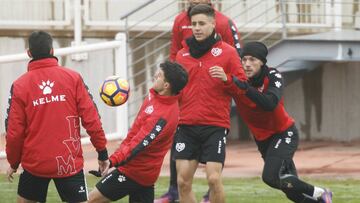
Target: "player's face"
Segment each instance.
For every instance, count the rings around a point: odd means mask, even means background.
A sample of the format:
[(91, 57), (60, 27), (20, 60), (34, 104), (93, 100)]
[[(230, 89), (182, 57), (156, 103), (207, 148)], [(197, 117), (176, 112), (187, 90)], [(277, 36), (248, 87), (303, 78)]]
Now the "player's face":
[(192, 31), (194, 36), (197, 41), (202, 41), (206, 39), (206, 38), (210, 36), (215, 28), (215, 22), (213, 18), (211, 17), (209, 17), (204, 14), (196, 14), (198, 15), (194, 15), (191, 17)]
[(209, 0), (188, 0), (190, 7), (194, 7), (195, 5), (202, 4), (208, 4), (212, 2)]
[(166, 81), (163, 70), (160, 68), (158, 68), (158, 69), (154, 75), (153, 82), (153, 89), (160, 94), (162, 94), (169, 85), (170, 84)]
[(245, 56), (242, 58), (242, 62), (245, 73), (248, 78), (252, 78), (256, 76), (260, 73), (261, 68), (263, 64), (264, 63), (260, 60), (252, 56)]

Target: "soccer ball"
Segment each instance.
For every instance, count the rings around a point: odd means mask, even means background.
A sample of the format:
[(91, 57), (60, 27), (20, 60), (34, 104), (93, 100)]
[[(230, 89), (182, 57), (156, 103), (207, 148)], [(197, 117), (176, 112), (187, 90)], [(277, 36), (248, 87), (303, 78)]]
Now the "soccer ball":
[(123, 104), (128, 100), (130, 88), (129, 83), (124, 79), (119, 78), (121, 77), (115, 76), (109, 76), (111, 77), (106, 78), (102, 84), (99, 89), (100, 96), (102, 100), (106, 104), (110, 106), (119, 106)]

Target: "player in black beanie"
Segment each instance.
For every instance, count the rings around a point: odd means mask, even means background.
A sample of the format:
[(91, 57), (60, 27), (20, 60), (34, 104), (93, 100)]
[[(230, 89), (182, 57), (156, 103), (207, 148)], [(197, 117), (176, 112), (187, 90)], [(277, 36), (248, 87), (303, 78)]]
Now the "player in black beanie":
[(247, 55), (253, 56), (254, 57), (260, 60), (265, 64), (267, 63), (267, 59), (266, 58), (268, 53), (268, 49), (267, 48), (263, 43), (259, 42), (248, 42), (243, 48), (241, 52), (241, 58), (242, 58)]
[(297, 149), (299, 141), (299, 133), (295, 125), (295, 121), (285, 110), (283, 98), (284, 82), (281, 73), (277, 70), (266, 65), (268, 50), (266, 46), (260, 42), (251, 42), (244, 45), (241, 55), (242, 62), (245, 73), (248, 78), (247, 82), (240, 81), (233, 77), (233, 81), (238, 86), (239, 91), (234, 98), (236, 104), (240, 115), (251, 131), (253, 135), (259, 151), (264, 161), (262, 180), (271, 187), (283, 191), (287, 197), (293, 202), (300, 203), (332, 203), (332, 192), (327, 189), (315, 186), (303, 181), (298, 177), (297, 172), (293, 158), (294, 154)]

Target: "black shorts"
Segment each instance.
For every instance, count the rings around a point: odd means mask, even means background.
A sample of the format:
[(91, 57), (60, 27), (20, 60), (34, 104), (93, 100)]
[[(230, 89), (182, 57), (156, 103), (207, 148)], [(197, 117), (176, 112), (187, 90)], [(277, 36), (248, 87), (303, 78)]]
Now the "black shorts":
[(129, 202), (153, 203), (154, 199), (154, 186), (143, 186), (132, 180), (125, 175), (121, 173), (116, 169), (104, 177), (96, 184), (96, 188), (99, 190), (102, 195), (111, 200), (114, 201), (118, 200), (128, 195), (129, 195)]
[(287, 160), (293, 158), (294, 154), (297, 149), (299, 141), (298, 131), (295, 125), (294, 125), (290, 127), (285, 131), (279, 134), (275, 134), (269, 138), (263, 141), (256, 141), (256, 143), (261, 154), (263, 159), (265, 160), (265, 159), (270, 157), (274, 157)]
[(87, 201), (88, 197), (88, 193), (86, 183), (84, 176), (83, 170), (72, 176), (63, 178), (48, 178), (41, 177), (35, 176), (24, 170), (20, 176), (18, 188), (18, 195), (26, 199), (35, 201), (40, 202), (46, 202), (46, 198), (49, 184), (50, 180), (53, 179), (58, 192), (63, 202), (82, 202)]
[(177, 130), (175, 137), (175, 154), (174, 152), (175, 159), (196, 160), (201, 163), (212, 162), (218, 162), (224, 164), (225, 158), (226, 140), (226, 136), (229, 130), (226, 128), (214, 126), (198, 126), (184, 125), (180, 125)]

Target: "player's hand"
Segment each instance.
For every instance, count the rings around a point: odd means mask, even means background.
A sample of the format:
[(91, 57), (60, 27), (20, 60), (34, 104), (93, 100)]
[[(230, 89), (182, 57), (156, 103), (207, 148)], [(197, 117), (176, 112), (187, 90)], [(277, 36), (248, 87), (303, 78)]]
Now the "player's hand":
[(117, 168), (113, 167), (110, 167), (112, 168), (107, 167), (101, 174), (100, 170), (90, 170), (89, 173), (97, 177), (102, 177), (110, 173)]
[(9, 168), (8, 168), (6, 173), (8, 181), (11, 182), (13, 182), (14, 177), (13, 176), (14, 172), (15, 174), (17, 170), (12, 168), (11, 167), (10, 165)]
[(214, 66), (210, 68), (209, 71), (210, 76), (214, 78), (218, 78), (222, 80), (224, 82), (228, 81), (227, 80), (227, 77), (222, 67), (218, 66)]
[(103, 174), (106, 169), (107, 171), (110, 165), (110, 161), (108, 159), (104, 161), (98, 160), (99, 167), (99, 171), (103, 176)]
[(105, 160), (105, 161), (98, 160), (98, 164), (99, 164), (98, 170), (90, 170), (89, 173), (97, 177), (101, 177), (107, 174), (108, 169), (110, 164), (109, 160)]
[(101, 174), (99, 170), (90, 170), (89, 173), (97, 177), (101, 177)]

